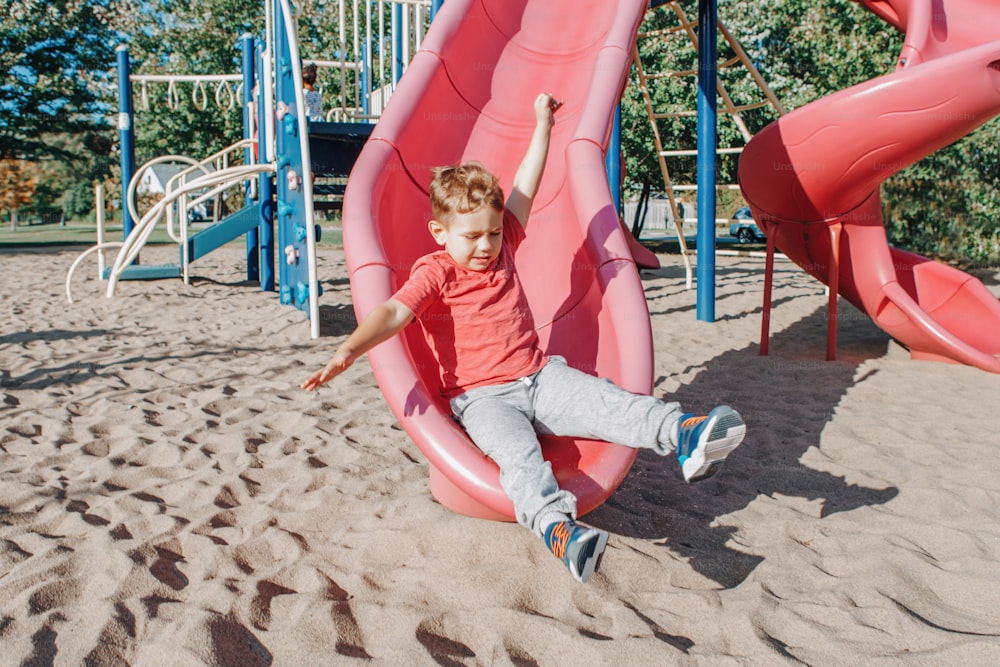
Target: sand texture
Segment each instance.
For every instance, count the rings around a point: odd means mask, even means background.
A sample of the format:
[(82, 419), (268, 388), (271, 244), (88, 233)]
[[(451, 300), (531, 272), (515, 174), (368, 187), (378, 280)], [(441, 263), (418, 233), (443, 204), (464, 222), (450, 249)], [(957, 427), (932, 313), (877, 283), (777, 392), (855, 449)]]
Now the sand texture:
[[(122, 283), (117, 298), (106, 300), (92, 261), (74, 279), (75, 305), (67, 304), (62, 283), (78, 249), (4, 251), (0, 347), (0, 665), (671, 665), (1000, 665), (1000, 377), (967, 367), (916, 361), (854, 308), (841, 301), (838, 361), (824, 362), (826, 318), (823, 286), (786, 261), (777, 263), (770, 357), (758, 355), (763, 259), (718, 257), (717, 323), (696, 321), (694, 290), (686, 290), (679, 256), (660, 255), (663, 269), (642, 272), (655, 339), (655, 393), (696, 412), (727, 402), (745, 414), (749, 435), (718, 476), (695, 486), (684, 485), (674, 461), (643, 451), (619, 492), (583, 520), (612, 533), (602, 567), (589, 584), (577, 584), (537, 539), (518, 526), (456, 516), (429, 494), (426, 461), (389, 411), (365, 359), (314, 395), (297, 388), (355, 326), (343, 252), (321, 248), (321, 339), (312, 341), (303, 315), (245, 281), (239, 247), (228, 247), (195, 263), (192, 285), (176, 280)], [(175, 248), (144, 250), (143, 262), (170, 261)], [(1000, 295), (1000, 272), (984, 271), (980, 279)]]

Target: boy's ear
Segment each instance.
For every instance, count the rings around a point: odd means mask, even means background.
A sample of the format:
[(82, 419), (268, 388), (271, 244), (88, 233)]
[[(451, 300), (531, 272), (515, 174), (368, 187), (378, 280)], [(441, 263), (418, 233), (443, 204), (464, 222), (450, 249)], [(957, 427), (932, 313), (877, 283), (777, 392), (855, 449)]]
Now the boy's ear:
[(428, 223), (428, 228), (438, 245), (443, 246), (445, 245), (445, 238), (444, 240), (445, 228), (443, 224), (432, 218)]

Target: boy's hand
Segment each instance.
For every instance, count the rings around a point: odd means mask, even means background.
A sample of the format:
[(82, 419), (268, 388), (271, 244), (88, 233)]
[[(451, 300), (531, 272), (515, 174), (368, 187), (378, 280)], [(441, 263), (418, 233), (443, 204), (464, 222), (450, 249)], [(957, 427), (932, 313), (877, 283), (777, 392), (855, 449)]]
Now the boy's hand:
[(303, 382), (300, 387), (306, 390), (313, 390), (344, 372), (361, 356), (373, 347), (395, 335), (414, 319), (413, 313), (404, 305), (395, 299), (390, 298), (372, 310), (350, 336), (340, 346), (326, 365)]
[(319, 386), (328, 382), (348, 369), (351, 365), (347, 358), (337, 352), (324, 367), (312, 375), (300, 385), (301, 388), (310, 391), (318, 388)]
[(563, 105), (563, 101), (558, 101), (551, 94), (545, 93), (541, 93), (536, 98), (534, 105), (537, 124), (545, 124), (550, 128), (554, 123), (554, 113)]

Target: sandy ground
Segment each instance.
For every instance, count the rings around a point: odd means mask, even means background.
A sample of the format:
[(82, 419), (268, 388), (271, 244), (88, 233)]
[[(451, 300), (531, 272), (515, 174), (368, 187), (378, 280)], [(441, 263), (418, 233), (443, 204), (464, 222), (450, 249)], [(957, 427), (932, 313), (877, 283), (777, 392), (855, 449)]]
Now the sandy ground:
[[(519, 526), (471, 519), (446, 511), (429, 494), (426, 461), (387, 408), (365, 359), (315, 395), (296, 388), (355, 326), (342, 251), (322, 249), (321, 339), (312, 342), (304, 316), (244, 281), (239, 249), (228, 247), (196, 263), (194, 281), (125, 282), (115, 300), (104, 299), (93, 262), (73, 281), (75, 304), (67, 305), (62, 281), (78, 249), (2, 252), (4, 320), (0, 334), (0, 665), (310, 665), (362, 663), (385, 665), (992, 665), (1000, 663), (1000, 480), (998, 469), (1000, 377), (967, 367), (909, 360), (908, 353), (842, 301), (838, 361), (825, 362), (825, 297), (821, 286), (789, 263), (778, 263), (770, 357), (758, 355), (763, 260), (718, 257), (717, 323), (700, 323), (677, 256), (660, 255), (663, 269), (642, 272), (656, 341), (655, 393), (699, 412), (723, 401), (740, 409), (749, 424), (747, 439), (719, 475), (696, 486), (684, 485), (673, 462), (643, 452), (620, 490), (584, 520), (612, 533), (601, 570), (588, 585), (575, 583), (539, 541)], [(153, 247), (143, 261), (172, 260), (176, 250)], [(1000, 295), (1000, 272), (987, 271), (979, 276)]]

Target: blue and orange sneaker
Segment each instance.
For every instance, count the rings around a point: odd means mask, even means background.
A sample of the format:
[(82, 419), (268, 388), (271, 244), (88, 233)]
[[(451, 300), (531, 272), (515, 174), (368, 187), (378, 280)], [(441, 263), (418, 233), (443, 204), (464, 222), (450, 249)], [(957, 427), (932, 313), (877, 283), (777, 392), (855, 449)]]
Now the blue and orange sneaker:
[(725, 459), (742, 441), (746, 432), (746, 426), (739, 414), (729, 406), (720, 406), (715, 408), (705, 416), (684, 413), (679, 420), (676, 452), (685, 481), (689, 483), (699, 481), (715, 474), (721, 467)]
[(553, 523), (546, 529), (544, 538), (547, 546), (556, 557), (563, 561), (575, 579), (582, 582), (587, 582), (598, 568), (608, 539), (608, 533), (594, 528), (581, 526), (569, 520)]

